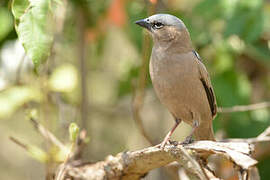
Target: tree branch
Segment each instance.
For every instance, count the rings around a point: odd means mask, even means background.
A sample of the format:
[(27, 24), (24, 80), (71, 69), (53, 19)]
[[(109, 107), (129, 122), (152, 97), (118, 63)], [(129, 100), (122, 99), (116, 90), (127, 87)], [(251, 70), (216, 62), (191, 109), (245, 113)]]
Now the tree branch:
[(266, 142), (270, 142), (269, 135), (270, 137), (270, 127), (269, 127), (257, 137), (248, 139), (233, 139), (223, 140), (223, 142), (203, 141), (199, 141), (186, 145), (182, 145), (176, 142), (166, 146), (162, 150), (159, 145), (135, 151), (122, 152), (114, 156), (109, 156), (103, 161), (92, 163), (78, 164), (78, 161), (69, 162), (68, 164), (63, 164), (58, 167), (58, 172), (56, 172), (56, 178), (59, 173), (63, 173), (62, 179), (84, 180), (89, 179), (101, 180), (106, 179), (111, 180), (138, 180), (147, 174), (150, 170), (168, 165), (177, 162), (183, 168), (178, 172), (182, 176), (190, 176), (194, 179), (217, 179), (210, 168), (205, 164), (201, 164), (200, 161), (211, 154), (215, 154), (226, 158), (234, 163), (240, 179), (247, 180), (258, 180), (260, 179), (258, 171), (255, 166), (257, 162), (252, 156), (255, 146), (258, 144)]
[(36, 130), (49, 142), (50, 142), (56, 146), (60, 149), (66, 149), (66, 146), (54, 136), (54, 134), (52, 133), (39, 123), (33, 118), (31, 116), (30, 120)]
[(218, 110), (219, 113), (224, 113), (241, 112), (250, 111), (259, 109), (268, 108), (270, 107), (270, 102), (260, 102), (260, 103), (245, 105), (239, 105), (231, 107), (219, 107)]
[(175, 144), (166, 145), (164, 149), (159, 148), (159, 145), (153, 147), (149, 147), (141, 150), (124, 152), (120, 153), (115, 156), (109, 156), (103, 161), (92, 164), (86, 164), (79, 166), (75, 166), (71, 164), (66, 165), (65, 173), (64, 179), (72, 178), (73, 179), (93, 179), (97, 180), (106, 179), (120, 179), (127, 180), (131, 179), (134, 180), (139, 179), (151, 170), (157, 168), (164, 166), (172, 162), (176, 161), (190, 174), (197, 179), (212, 179), (213, 174), (209, 175), (211, 172), (204, 167), (201, 167), (194, 157), (203, 157), (207, 154), (218, 154), (227, 158), (237, 165), (240, 169), (248, 171), (251, 168), (256, 165), (257, 161), (251, 158), (250, 156), (253, 149), (251, 145), (247, 143), (223, 142), (199, 141), (185, 146), (179, 144)]
[(88, 128), (87, 123), (87, 118), (89, 109), (88, 105), (87, 86), (87, 65), (85, 52), (86, 52), (85, 30), (86, 26), (85, 17), (86, 17), (85, 13), (84, 8), (80, 7), (78, 9), (78, 27), (79, 35), (78, 54), (79, 66), (80, 72), (81, 98), (81, 103), (80, 107), (81, 113), (81, 127), (86, 129)]
[[(147, 84), (148, 66), (150, 58), (150, 52), (151, 43), (149, 34), (144, 33), (143, 38), (143, 46), (142, 50), (143, 50), (142, 54), (143, 54), (141, 67), (140, 68), (137, 84), (133, 93), (133, 99), (132, 106), (133, 118), (135, 121), (141, 134), (147, 141), (151, 145), (155, 144), (151, 138), (149, 136), (145, 130), (143, 123), (142, 117), (141, 117), (140, 113), (144, 103), (145, 89)], [(155, 13), (156, 5), (156, 3), (149, 3), (148, 8), (148, 14), (151, 15)]]

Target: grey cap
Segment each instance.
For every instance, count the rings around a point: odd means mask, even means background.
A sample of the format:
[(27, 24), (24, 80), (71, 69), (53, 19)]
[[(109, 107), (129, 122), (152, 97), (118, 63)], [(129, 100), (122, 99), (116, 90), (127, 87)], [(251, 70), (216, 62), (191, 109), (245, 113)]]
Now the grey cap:
[(168, 14), (156, 14), (149, 17), (135, 22), (135, 23), (148, 29), (152, 26), (150, 25), (156, 23), (161, 23), (165, 26), (172, 26), (176, 27), (180, 29), (186, 28), (185, 24), (178, 18), (175, 16)]

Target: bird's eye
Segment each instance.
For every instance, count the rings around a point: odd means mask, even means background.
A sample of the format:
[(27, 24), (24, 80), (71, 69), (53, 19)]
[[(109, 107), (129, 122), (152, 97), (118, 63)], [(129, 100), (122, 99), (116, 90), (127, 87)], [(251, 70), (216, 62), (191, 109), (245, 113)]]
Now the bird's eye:
[(159, 29), (163, 27), (164, 25), (163, 24), (159, 22), (155, 22), (154, 24), (153, 22), (153, 28), (155, 29)]

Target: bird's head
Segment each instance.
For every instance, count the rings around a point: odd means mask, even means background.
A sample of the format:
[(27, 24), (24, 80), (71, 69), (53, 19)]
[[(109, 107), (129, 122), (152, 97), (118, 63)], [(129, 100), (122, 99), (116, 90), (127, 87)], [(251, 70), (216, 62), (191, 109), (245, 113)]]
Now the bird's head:
[(140, 26), (147, 29), (151, 34), (155, 42), (156, 41), (171, 41), (175, 39), (175, 40), (183, 38), (187, 38), (184, 36), (189, 36), (187, 29), (184, 23), (178, 18), (172, 15), (168, 14), (156, 14), (141, 20), (136, 21), (135, 23)]

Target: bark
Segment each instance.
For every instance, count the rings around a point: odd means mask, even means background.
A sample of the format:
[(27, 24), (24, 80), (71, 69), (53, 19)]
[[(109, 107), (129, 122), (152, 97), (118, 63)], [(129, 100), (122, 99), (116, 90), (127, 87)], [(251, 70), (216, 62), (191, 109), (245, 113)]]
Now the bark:
[(72, 162), (66, 164), (62, 164), (59, 168), (57, 174), (61, 173), (61, 179), (59, 175), (57, 179), (90, 180), (132, 180), (137, 180), (146, 175), (150, 170), (165, 166), (175, 161), (177, 161), (182, 168), (187, 172), (188, 176), (194, 179), (218, 179), (213, 175), (212, 171), (207, 168), (204, 158), (212, 154), (217, 154), (225, 157), (236, 164), (241, 174), (245, 174), (246, 179), (247, 179), (251, 169), (256, 165), (257, 161), (250, 157), (253, 150), (253, 145), (245, 142), (223, 142), (199, 141), (185, 146), (176, 143), (168, 145), (166, 145), (164, 149), (160, 149), (159, 145), (136, 151), (121, 152), (115, 156), (109, 156), (103, 161), (97, 162), (92, 164), (88, 163), (81, 165), (76, 165), (76, 163)]

